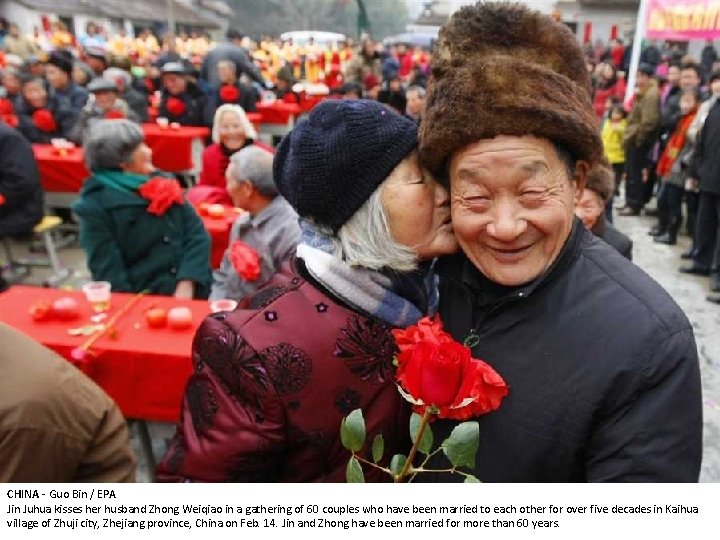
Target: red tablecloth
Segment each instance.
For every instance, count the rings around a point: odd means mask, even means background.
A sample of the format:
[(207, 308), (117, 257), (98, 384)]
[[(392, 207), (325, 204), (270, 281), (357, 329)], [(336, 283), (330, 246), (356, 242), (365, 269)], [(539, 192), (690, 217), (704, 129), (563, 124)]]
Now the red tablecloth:
[(276, 124), (286, 125), (290, 120), (291, 116), (297, 116), (302, 112), (300, 106), (296, 104), (287, 103), (280, 101), (276, 101), (271, 103), (265, 103), (261, 102), (257, 104), (257, 112), (261, 114), (263, 123)]
[[(195, 331), (209, 311), (208, 301), (182, 301), (171, 297), (149, 296), (143, 298), (114, 325), (118, 331), (117, 339), (112, 339), (106, 334), (97, 341), (91, 350), (94, 356), (82, 369), (116, 401), (126, 417), (155, 421), (173, 422), (178, 419), (184, 388), (191, 371), (191, 346)], [(86, 341), (88, 336), (70, 336), (66, 330), (88, 324), (92, 311), (83, 294), (78, 292), (23, 286), (15, 286), (0, 294), (0, 321), (26, 334), (68, 359), (72, 350)], [(78, 300), (81, 310), (81, 318), (69, 322), (52, 320), (39, 322), (32, 321), (28, 311), (30, 305), (36, 301), (52, 301), (61, 296), (72, 296)], [(193, 314), (193, 327), (186, 330), (173, 330), (169, 328), (148, 329), (143, 313), (152, 305), (165, 308), (188, 306)], [(113, 292), (110, 315), (122, 307), (133, 295)]]
[(43, 189), (48, 192), (78, 193), (83, 183), (90, 175), (84, 163), (84, 153), (82, 148), (68, 149), (66, 155), (59, 155), (52, 145), (34, 144), (33, 149), (35, 159), (38, 165), (40, 177)]
[(211, 239), (211, 267), (214, 269), (219, 267), (225, 251), (229, 244), (230, 232), (233, 224), (240, 214), (236, 209), (225, 207), (225, 214), (221, 217), (210, 217), (201, 208), (196, 209)]
[(262, 114), (258, 112), (247, 112), (246, 115), (248, 119), (253, 125), (256, 131), (260, 131), (260, 126), (262, 122)]
[(299, 106), (303, 114), (304, 113), (308, 113), (319, 103), (328, 97), (324, 95), (303, 95), (300, 101)]
[(145, 137), (145, 141), (153, 152), (152, 162), (160, 170), (171, 172), (180, 172), (193, 169), (193, 161), (192, 144), (194, 139), (204, 140), (210, 133), (209, 129), (205, 127), (182, 126), (176, 129), (169, 127), (163, 128), (156, 124), (142, 124)]

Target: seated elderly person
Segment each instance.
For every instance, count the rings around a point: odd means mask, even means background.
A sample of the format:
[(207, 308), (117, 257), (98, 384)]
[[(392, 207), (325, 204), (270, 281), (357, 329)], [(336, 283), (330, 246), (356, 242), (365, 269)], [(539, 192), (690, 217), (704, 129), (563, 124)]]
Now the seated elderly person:
[(19, 124), (17, 129), (32, 143), (50, 143), (53, 138), (61, 138), (70, 139), (78, 116), (77, 112), (72, 109), (69, 103), (60, 100), (47, 92), (43, 79), (36, 77), (30, 77), (23, 80), (21, 97), (16, 101), (16, 112)]
[(82, 144), (87, 132), (96, 121), (106, 119), (127, 119), (135, 122), (139, 120), (134, 111), (130, 109), (125, 101), (119, 97), (119, 89), (115, 83), (104, 78), (95, 78), (88, 86), (91, 96), (87, 104), (80, 113), (76, 124), (69, 138), (78, 144)]
[(128, 120), (99, 120), (91, 128), (85, 142), (85, 159), (92, 176), (84, 183), (79, 197), (72, 206), (80, 221), (80, 241), (86, 255), (88, 267), (94, 280), (110, 281), (114, 291), (135, 292), (147, 290), (154, 294), (173, 295), (179, 298), (207, 298), (211, 282), (209, 237), (194, 209), (183, 197), (182, 191), (176, 180), (153, 176), (152, 152), (145, 144), (140, 126)]
[(236, 72), (236, 66), (234, 62), (230, 60), (221, 60), (217, 65), (217, 69), (220, 82), (218, 88), (213, 88), (208, 103), (210, 107), (208, 117), (213, 117), (216, 109), (223, 104), (233, 104), (238, 105), (243, 108), (246, 112), (252, 112), (256, 111), (256, 103), (258, 99), (257, 93), (253, 87), (239, 82)]
[[(130, 109), (137, 116), (138, 122), (143, 123), (148, 122), (149, 118), (148, 103), (148, 98), (147, 94), (133, 87), (133, 78), (131, 74), (128, 70), (117, 67), (109, 67), (103, 74), (104, 79), (114, 82), (117, 86), (120, 98), (125, 101)], [(128, 59), (123, 59), (129, 61)]]
[[(417, 162), (415, 123), (372, 101), (327, 100), (317, 105), (281, 142), (274, 164), (274, 176), (278, 189), (303, 219), (298, 255), (269, 285), (245, 300), (237, 310), (210, 315), (200, 327), (194, 341), (195, 371), (188, 381), (178, 430), (157, 474), (162, 481), (344, 481), (349, 454), (341, 445), (339, 428), (343, 417), (359, 406), (363, 409), (367, 434), (383, 436), (387, 457), (407, 446), (407, 409), (395, 386), (393, 358), (396, 347), (389, 330), (415, 323), (425, 314), (434, 313), (436, 284), (429, 262), (436, 256), (453, 252), (457, 247), (449, 220), (448, 194)], [(388, 478), (368, 468), (368, 481)], [(361, 455), (369, 459), (367, 448)]]
[[(429, 169), (449, 179), (453, 228), (463, 252), (440, 263), (440, 314), (447, 330), (461, 342), (468, 339), (474, 356), (490, 363), (510, 386), (509, 396), (498, 410), (477, 419), (482, 438), (472, 473), (483, 482), (697, 482), (702, 456), (702, 407), (699, 363), (692, 325), (670, 295), (643, 271), (589, 232), (575, 216), (574, 210), (592, 164), (602, 160), (602, 146), (590, 97), (590, 82), (584, 55), (574, 35), (565, 25), (519, 4), (487, 2), (461, 8), (446, 22), (435, 45), (433, 70), (420, 133), (420, 157)], [(443, 420), (432, 425), (436, 441), (442, 441), (457, 423)], [(432, 469), (451, 467), (441, 452), (428, 464)], [(452, 476), (422, 474), (415, 480), (452, 481)]]
[(231, 155), (243, 148), (255, 145), (271, 153), (274, 149), (257, 140), (258, 136), (254, 127), (247, 117), (242, 107), (232, 104), (226, 104), (220, 106), (215, 112), (212, 133), (213, 144), (209, 145), (202, 153), (202, 168), (197, 185), (190, 189), (188, 193), (188, 200), (197, 205), (203, 202), (231, 205), (232, 201), (226, 189), (226, 173)]
[(161, 74), (163, 87), (159, 109), (159, 117), (165, 117), (172, 123), (191, 126), (204, 126), (209, 124), (207, 117), (207, 97), (197, 85), (190, 80), (188, 71), (182, 62), (168, 62), (162, 68)]
[(575, 214), (594, 235), (602, 239), (625, 257), (632, 261), (632, 250), (633, 244), (629, 237), (616, 229), (606, 218), (605, 208), (607, 203), (613, 197), (614, 189), (614, 173), (608, 164), (597, 164), (588, 173), (584, 189), (580, 198), (575, 204)]
[(65, 100), (74, 111), (80, 112), (86, 104), (88, 100), (88, 91), (84, 88), (76, 84), (72, 78), (73, 64), (74, 59), (70, 51), (60, 50), (51, 53), (45, 67), (45, 76), (56, 97), (61, 101)]
[[(219, 269), (214, 272), (210, 299), (228, 298), (238, 300), (247, 296), (265, 284), (279, 268), (281, 264), (293, 254), (300, 239), (300, 231), (297, 214), (282, 196), (278, 194), (272, 175), (273, 154), (255, 146), (249, 146), (232, 155), (226, 174), (227, 189), (234, 206), (245, 209), (248, 213), (234, 223), (230, 236), (230, 242)], [(259, 258), (260, 267), (257, 275), (245, 276), (237, 261), (237, 249), (251, 248)]]

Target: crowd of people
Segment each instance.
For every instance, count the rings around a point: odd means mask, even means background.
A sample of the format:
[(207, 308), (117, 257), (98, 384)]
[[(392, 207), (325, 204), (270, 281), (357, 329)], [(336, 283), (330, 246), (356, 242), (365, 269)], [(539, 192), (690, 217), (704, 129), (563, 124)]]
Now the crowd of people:
[[(686, 57), (679, 66), (671, 62), (664, 82), (645, 51), (633, 104), (623, 107), (623, 44), (585, 52), (567, 27), (520, 4), (479, 2), (459, 9), (444, 25), (433, 56), (401, 46), (384, 51), (368, 38), (355, 50), (326, 51), (324, 67), (342, 67), (332, 86), (343, 99), (324, 99), (274, 149), (259, 142), (245, 112), (252, 106), (243, 97), (273, 88), (280, 100), (299, 99), (298, 78), (321, 77), (323, 55), (307, 47), (298, 61), (284, 57), (276, 73), (266, 78), (273, 52), (263, 39), (254, 51), (233, 31), (191, 69), (172, 38), (142, 78), (131, 65), (99, 54), (96, 34), (82, 52), (93, 75), (82, 123), (75, 121), (66, 136), (82, 142), (91, 174), (73, 207), (93, 278), (111, 280), (114, 290), (151, 292), (185, 298), (233, 298), (240, 307), (208, 316), (198, 329), (178, 428), (156, 473), (163, 481), (342, 481), (349, 457), (340, 440), (339, 423), (353, 409), (362, 408), (370, 437), (381, 434), (391, 455), (408, 450), (407, 423), (411, 407), (396, 392), (393, 330), (437, 314), (451, 336), (494, 367), (511, 389), (499, 410), (476, 418), (483, 436), (471, 473), (482, 481), (698, 481), (702, 451), (702, 411), (699, 362), (692, 326), (668, 293), (631, 262), (632, 242), (612, 225), (613, 199), (625, 182), (625, 216), (639, 215), (653, 193), (653, 180), (660, 177), (658, 242), (673, 243), (679, 227), (678, 203), (698, 189), (692, 272), (718, 275), (718, 240), (707, 236), (718, 215), (716, 118), (720, 106), (700, 95), (707, 73)], [(151, 156), (128, 99), (115, 85), (122, 70), (125, 90), (158, 89), (160, 114), (181, 124), (213, 126), (212, 143), (205, 149), (200, 182), (185, 194), (176, 180), (153, 171)], [(46, 63), (27, 63), (11, 102), (25, 149), (44, 120), (59, 130), (76, 88), (71, 53), (55, 50)], [(243, 208), (219, 269), (210, 273), (208, 236), (191, 205), (215, 200)], [(60, 96), (46, 70), (60, 62), (68, 78)], [(443, 419), (432, 425), (437, 444), (453, 431), (458, 421)], [(429, 468), (453, 468), (441, 452), (430, 452)], [(251, 276), (241, 263), (251, 253), (259, 257)], [(453, 481), (444, 474), (420, 475), (416, 481)], [(115, 447), (119, 464), (132, 463)], [(594, 67), (588, 52), (603, 62)], [(369, 463), (369, 448), (358, 452)]]

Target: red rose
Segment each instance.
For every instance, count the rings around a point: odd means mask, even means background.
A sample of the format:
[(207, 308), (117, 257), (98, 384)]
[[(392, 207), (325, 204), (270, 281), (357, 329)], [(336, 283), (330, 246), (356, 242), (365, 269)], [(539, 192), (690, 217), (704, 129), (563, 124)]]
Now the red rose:
[(424, 318), (416, 325), (405, 330), (397, 330), (393, 331), (399, 348), (397, 378), (402, 387), (416, 402), (416, 411), (423, 415), (428, 405), (438, 408), (438, 417), (463, 420), (489, 412), (498, 408), (502, 400), (508, 393), (508, 388), (501, 376), (490, 366), (483, 361), (472, 358), (468, 348), (456, 342), (442, 329), (438, 320)]
[(0, 206), (1, 206), (6, 203), (6, 198), (0, 192)]
[(229, 257), (230, 261), (233, 267), (242, 278), (247, 281), (256, 281), (260, 276), (260, 259), (258, 254), (253, 248), (238, 240), (231, 243)]
[(47, 133), (51, 133), (57, 131), (57, 125), (54, 118), (52, 112), (47, 109), (43, 108), (42, 109), (38, 109), (32, 114), (32, 118), (33, 122), (39, 130)]
[(3, 122), (4, 122), (9, 126), (14, 128), (18, 128), (19, 122), (17, 116), (13, 114), (9, 115), (4, 115), (0, 116)]
[(154, 177), (143, 184), (138, 190), (140, 195), (144, 198), (150, 201), (147, 212), (160, 216), (164, 214), (174, 203), (182, 204), (184, 201), (182, 188), (176, 180), (159, 177)]
[(175, 97), (170, 97), (167, 101), (166, 106), (167, 110), (171, 115), (176, 117), (184, 114), (186, 110), (186, 106), (183, 100), (179, 98)]
[(122, 110), (113, 108), (113, 109), (108, 110), (105, 115), (105, 119), (111, 120), (112, 119), (125, 119), (126, 117)]
[(0, 98), (0, 116), (10, 115), (14, 115), (14, 107), (11, 100), (7, 98)]
[(240, 96), (240, 92), (236, 86), (228, 84), (221, 86), (219, 92), (219, 96), (221, 100), (225, 103), (236, 103)]

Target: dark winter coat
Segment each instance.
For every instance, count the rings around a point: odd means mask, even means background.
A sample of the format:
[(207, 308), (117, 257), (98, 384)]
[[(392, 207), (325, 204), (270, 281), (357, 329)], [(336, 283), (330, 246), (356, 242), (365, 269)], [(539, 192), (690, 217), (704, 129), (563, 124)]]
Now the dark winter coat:
[(71, 109), (78, 112), (84, 108), (88, 100), (89, 96), (88, 90), (72, 82), (70, 82), (66, 88), (62, 90), (55, 90), (55, 95), (61, 102), (65, 101), (66, 105)]
[[(168, 91), (163, 89), (159, 109), (159, 117), (166, 117), (171, 123), (176, 122), (182, 125), (191, 126), (209, 126), (212, 122), (206, 117), (207, 111), (207, 95), (194, 83), (188, 82), (186, 90), (178, 96), (171, 96)], [(182, 100), (185, 106), (185, 111), (180, 115), (173, 115), (168, 111), (167, 106), (168, 100), (172, 97), (174, 97)]]
[(5, 201), (0, 206), (0, 237), (23, 234), (29, 232), (43, 218), (43, 191), (41, 186), (37, 167), (31, 146), (25, 138), (16, 130), (0, 121), (0, 194)]
[(718, 101), (712, 107), (698, 136), (689, 170), (689, 176), (698, 179), (700, 191), (720, 195), (720, 161), (718, 157), (720, 153), (720, 106)]
[(23, 135), (32, 143), (38, 143), (49, 144), (53, 138), (64, 138), (70, 140), (72, 132), (78, 118), (79, 112), (71, 108), (69, 102), (57, 99), (54, 95), (48, 95), (47, 108), (53, 115), (56, 125), (56, 130), (52, 132), (48, 132), (40, 130), (33, 121), (32, 115), (37, 109), (30, 106), (24, 98), (19, 99), (16, 105), (16, 111), (19, 123), (18, 128)]
[(633, 242), (629, 237), (614, 227), (612, 223), (606, 222), (605, 224), (603, 233), (601, 237), (607, 244), (614, 248), (623, 256), (629, 260), (632, 260), (632, 254)]
[(195, 284), (195, 297), (207, 298), (212, 280), (210, 265), (210, 239), (195, 211), (187, 202), (181, 205), (173, 204), (161, 217), (147, 212), (148, 201), (138, 195), (108, 187), (91, 177), (84, 184), (79, 197), (72, 206), (73, 210), (80, 218), (80, 242), (86, 254), (88, 266), (94, 280), (111, 281), (113, 291), (137, 292), (147, 289), (154, 294), (173, 295), (178, 281), (191, 279)]
[[(642, 482), (697, 482), (702, 456), (702, 409), (699, 366), (692, 326), (670, 296), (640, 269), (588, 232), (577, 219), (571, 235), (551, 269), (529, 285), (507, 290), (489, 282), (462, 253), (441, 263), (440, 314), (446, 327), (460, 342), (473, 332), (479, 338), (472, 355), (490, 363), (509, 384), (509, 394), (498, 410), (480, 418), (480, 445), (474, 470), (480, 480), (490, 482)], [(435, 441), (442, 441), (454, 426), (451, 422), (434, 423)], [(424, 481), (453, 481), (457, 478), (428, 475)], [(444, 468), (445, 463), (435, 463), (433, 468)]]
[[(212, 315), (203, 322), (194, 339), (193, 354), (194, 372), (187, 385), (177, 432), (164, 459), (158, 469), (158, 478), (165, 481), (304, 482), (322, 481), (343, 482), (350, 454), (340, 442), (340, 420), (358, 407), (363, 409), (368, 441), (373, 441), (377, 434), (383, 434), (386, 458), (408, 446), (408, 411), (395, 386), (393, 360), (395, 345), (388, 326), (350, 309), (324, 292), (288, 265), (268, 286), (251, 296), (236, 311)], [(367, 480), (385, 480), (389, 478), (366, 469)]]
[(226, 101), (221, 98), (220, 91), (220, 87), (214, 87), (208, 100), (208, 108), (207, 118), (211, 120), (214, 118), (215, 111), (222, 105), (229, 103), (241, 106), (245, 112), (254, 112), (257, 110), (256, 103), (258, 99), (257, 93), (253, 87), (241, 83), (237, 83), (233, 86), (237, 89), (238, 97), (233, 101)]
[(219, 85), (219, 77), (217, 71), (217, 65), (220, 60), (229, 60), (235, 63), (236, 69), (236, 73), (239, 77), (243, 73), (264, 87), (265, 83), (259, 70), (254, 64), (247, 51), (243, 48), (229, 42), (223, 42), (216, 45), (204, 58), (201, 69), (201, 78), (207, 81), (214, 86)]

